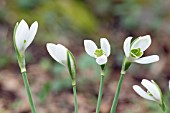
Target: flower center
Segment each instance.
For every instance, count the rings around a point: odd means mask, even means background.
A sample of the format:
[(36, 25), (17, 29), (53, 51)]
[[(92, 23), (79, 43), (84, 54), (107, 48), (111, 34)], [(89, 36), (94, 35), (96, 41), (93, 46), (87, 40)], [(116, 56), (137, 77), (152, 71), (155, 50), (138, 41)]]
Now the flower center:
[(97, 49), (94, 54), (98, 57), (102, 56), (104, 53), (102, 49)]
[(130, 53), (131, 56), (135, 58), (138, 58), (142, 56), (143, 54), (143, 53), (140, 48), (136, 48), (138, 49), (132, 49)]

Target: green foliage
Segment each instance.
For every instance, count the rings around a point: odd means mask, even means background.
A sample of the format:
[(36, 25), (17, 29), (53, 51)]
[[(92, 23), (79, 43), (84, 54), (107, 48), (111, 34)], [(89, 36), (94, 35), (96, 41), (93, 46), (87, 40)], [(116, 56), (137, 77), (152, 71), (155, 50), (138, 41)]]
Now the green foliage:
[(49, 1), (41, 0), (12, 0), (14, 1), (8, 0), (8, 4), (5, 10), (14, 15), (14, 18), (11, 20), (9, 19), (12, 24), (22, 19), (23, 18), (29, 23), (31, 23), (36, 20), (38, 21), (40, 27), (39, 32), (42, 32), (37, 34), (36, 39), (40, 42), (45, 42), (54, 40), (56, 37), (67, 36), (87, 35), (93, 34), (97, 31), (98, 25), (98, 20), (88, 8), (87, 5), (77, 1), (73, 0), (72, 1), (68, 0), (63, 1), (55, 0), (47, 0)]
[(55, 92), (59, 92), (64, 90), (69, 89), (72, 87), (71, 84), (71, 80), (69, 74), (68, 72), (66, 76), (62, 74), (66, 71), (66, 69), (63, 65), (56, 63), (52, 65), (50, 60), (45, 59), (41, 61), (41, 67), (45, 68), (45, 69), (49, 68), (49, 72), (50, 71), (52, 72), (54, 76), (54, 80), (46, 82), (41, 89), (41, 90), (38, 95), (39, 96), (39, 100), (41, 103), (44, 102), (49, 93), (54, 91)]
[(1, 56), (0, 54), (0, 68), (2, 68), (6, 67), (10, 64), (12, 60), (11, 57), (5, 56)]
[(58, 63), (54, 63), (56, 64), (53, 64), (50, 71), (52, 72), (55, 77), (62, 77), (62, 73), (65, 71), (65, 67), (62, 65)]
[[(10, 106), (13, 110), (14, 109), (20, 108), (23, 103), (22, 101), (17, 99), (17, 101), (16, 99), (13, 103), (12, 102)], [(0, 111), (0, 113), (1, 113), (1, 112)]]
[(35, 7), (41, 3), (41, 0), (16, 0), (17, 3), (19, 7), (21, 7), (23, 9), (29, 10)]
[(44, 101), (49, 93), (51, 89), (51, 83), (50, 82), (46, 82), (43, 86), (43, 87), (39, 93), (38, 96), (39, 96), (39, 100), (41, 103), (44, 102)]
[(170, 92), (168, 88), (166, 94), (165, 92), (165, 97), (164, 97), (167, 108), (167, 113), (170, 113), (170, 106), (169, 108), (170, 104), (170, 100), (169, 102), (170, 98)]
[(160, 106), (156, 103), (148, 102), (147, 104), (149, 112), (150, 113), (162, 113), (162, 110)]
[(56, 63), (56, 64), (52, 66), (52, 70), (51, 70), (55, 78), (51, 83), (51, 87), (52, 91), (57, 91), (58, 92), (63, 90), (68, 89), (72, 87), (71, 84), (71, 80), (68, 70), (63, 65)]
[(86, 54), (82, 54), (79, 58), (78, 62), (78, 66), (80, 70), (91, 69), (89, 70), (94, 70), (94, 73), (92, 74), (99, 76), (100, 74), (100, 65), (99, 67), (95, 61), (95, 59), (91, 57), (85, 53)]
[(51, 60), (47, 58), (42, 58), (40, 62), (40, 67), (41, 65), (42, 69), (46, 70), (50, 70), (52, 66)]
[(58, 92), (68, 89), (72, 88), (71, 83), (71, 81), (70, 76), (69, 78), (59, 79), (57, 79), (52, 82), (52, 87), (51, 85), (52, 91)]
[(113, 14), (116, 16), (120, 16), (121, 25), (127, 29), (132, 30), (138, 27), (144, 27), (146, 29), (150, 28), (151, 29), (158, 29), (159, 26), (161, 22), (162, 18), (161, 14), (162, 12), (162, 6), (160, 5), (161, 1), (162, 0), (126, 0), (128, 1), (123, 1), (123, 2), (119, 4), (115, 4), (114, 7)]

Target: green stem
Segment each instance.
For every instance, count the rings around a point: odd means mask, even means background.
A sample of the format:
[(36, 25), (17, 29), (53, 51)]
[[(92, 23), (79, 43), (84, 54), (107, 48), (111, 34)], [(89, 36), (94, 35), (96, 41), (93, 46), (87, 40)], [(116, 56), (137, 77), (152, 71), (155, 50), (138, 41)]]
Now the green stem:
[(27, 93), (27, 95), (29, 99), (30, 104), (32, 113), (36, 113), (36, 111), (34, 103), (32, 97), (30, 88), (29, 83), (27, 77), (26, 71), (25, 71), (21, 73), (23, 74), (22, 75), (24, 82)]
[(124, 60), (122, 64), (122, 67), (120, 77), (117, 88), (116, 92), (112, 105), (110, 113), (115, 113), (117, 105), (120, 92), (124, 77), (125, 74), (127, 69), (128, 69), (130, 65), (129, 61), (128, 63), (125, 57)]
[(75, 109), (75, 113), (78, 113), (78, 107), (77, 96), (76, 89), (76, 85), (73, 85), (74, 100)]
[(99, 113), (100, 112), (100, 108), (102, 96), (103, 91), (104, 79), (104, 73), (102, 71), (101, 73), (100, 86), (99, 90), (98, 101), (97, 102), (96, 113)]
[(124, 74), (121, 74), (120, 77), (118, 84), (118, 85), (114, 99), (111, 109), (110, 113), (115, 113), (117, 104), (118, 103), (118, 99), (120, 92), (120, 91), (124, 77)]

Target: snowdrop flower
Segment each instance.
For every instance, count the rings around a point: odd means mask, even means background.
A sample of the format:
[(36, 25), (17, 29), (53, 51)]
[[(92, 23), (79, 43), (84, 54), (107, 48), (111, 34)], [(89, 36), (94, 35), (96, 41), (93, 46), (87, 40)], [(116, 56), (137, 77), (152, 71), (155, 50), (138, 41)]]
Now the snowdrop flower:
[(51, 43), (47, 43), (46, 48), (47, 46), (47, 51), (48, 51), (52, 58), (61, 64), (68, 68), (71, 76), (72, 80), (75, 80), (76, 68), (75, 60), (73, 55), (72, 54), (67, 48), (60, 44), (54, 45), (56, 44)]
[(30, 28), (29, 28), (27, 24), (24, 20), (20, 20), (22, 21), (18, 23), (17, 21), (15, 28), (14, 29), (14, 47), (17, 54), (18, 61), (21, 71), (21, 72), (25, 72), (26, 71), (25, 64), (25, 54), (24, 54), (26, 49), (32, 42), (36, 34), (38, 28), (38, 24), (36, 20), (33, 24), (32, 24)]
[(134, 62), (142, 64), (147, 64), (159, 61), (159, 56), (157, 55), (150, 55), (152, 56), (142, 57), (142, 56), (144, 52), (151, 44), (151, 39), (149, 35), (145, 35), (147, 36), (141, 36), (135, 40), (131, 43), (132, 37), (129, 37), (125, 39), (123, 48), (124, 48), (125, 55), (128, 61), (130, 62)]
[(111, 49), (110, 45), (107, 39), (105, 38), (101, 38), (100, 41), (101, 48), (99, 50), (97, 47), (95, 43), (91, 40), (84, 40), (85, 51), (88, 52), (86, 53), (95, 58), (96, 58), (96, 62), (100, 65), (106, 64), (107, 62), (107, 57), (110, 55)]
[(133, 86), (134, 91), (139, 95), (144, 98), (148, 100), (156, 101), (157, 102), (161, 104), (162, 102), (162, 93), (159, 87), (153, 80), (149, 81), (150, 80), (143, 79), (141, 83), (147, 90), (148, 91), (144, 91), (140, 86), (136, 85)]
[(23, 20), (22, 19), (19, 23), (19, 25), (17, 22), (14, 32), (14, 44), (16, 49), (19, 53), (20, 55), (23, 54), (24, 54), (24, 53), (27, 48), (32, 42), (36, 34), (38, 28), (38, 24), (36, 20), (33, 24), (32, 24), (30, 28), (29, 28), (27, 23)]

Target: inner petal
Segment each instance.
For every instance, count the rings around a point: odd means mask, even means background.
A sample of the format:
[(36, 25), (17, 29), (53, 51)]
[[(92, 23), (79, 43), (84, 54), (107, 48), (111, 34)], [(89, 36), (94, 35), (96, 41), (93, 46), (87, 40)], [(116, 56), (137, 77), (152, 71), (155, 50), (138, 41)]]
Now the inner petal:
[(136, 48), (138, 49), (132, 49), (130, 53), (131, 56), (135, 58), (140, 58), (143, 54), (143, 53), (140, 48)]
[(104, 53), (102, 49), (97, 49), (94, 54), (95, 54), (96, 57), (100, 57), (100, 56), (104, 55)]

